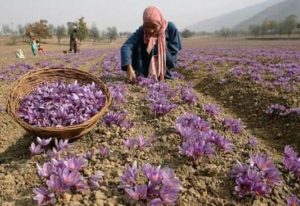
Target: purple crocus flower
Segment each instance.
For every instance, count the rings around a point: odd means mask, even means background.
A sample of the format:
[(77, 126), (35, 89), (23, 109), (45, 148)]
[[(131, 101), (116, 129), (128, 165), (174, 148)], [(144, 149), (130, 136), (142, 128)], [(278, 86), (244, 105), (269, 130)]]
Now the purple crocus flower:
[(299, 179), (300, 179), (300, 157), (298, 157), (298, 155), (293, 149), (291, 146), (287, 145), (284, 149), (284, 156), (283, 163), (286, 169), (287, 170), (293, 174)]
[(104, 156), (108, 156), (110, 152), (109, 148), (105, 146), (100, 146), (98, 150), (99, 154), (104, 157)]
[(69, 186), (73, 186), (77, 184), (80, 180), (81, 178), (81, 174), (77, 171), (69, 171), (69, 169), (65, 168), (61, 170), (59, 169), (58, 173), (60, 178), (63, 183)]
[(96, 173), (89, 178), (89, 184), (91, 189), (96, 190), (100, 188), (99, 182), (103, 177), (104, 176), (103, 172), (99, 171), (96, 172)]
[(234, 148), (234, 144), (229, 140), (224, 137), (213, 131), (211, 131), (209, 132), (210, 136), (208, 137), (208, 141), (215, 144), (216, 146), (225, 152), (232, 152), (233, 148)]
[(204, 107), (203, 108), (205, 112), (209, 115), (213, 116), (217, 116), (220, 112), (221, 110), (219, 105), (213, 104), (206, 104), (202, 106)]
[(238, 77), (244, 75), (245, 73), (243, 70), (245, 69), (239, 66), (237, 67), (236, 67), (230, 70), (230, 71), (234, 76)]
[(171, 169), (167, 167), (160, 169), (160, 174), (163, 180), (163, 181), (167, 181), (174, 178), (175, 176), (174, 171)]
[(147, 78), (139, 76), (140, 77), (137, 77), (138, 86), (139, 85), (143, 87), (145, 86), (148, 87), (153, 84), (157, 82), (156, 81), (154, 78)]
[(104, 120), (103, 120), (106, 126), (110, 126), (114, 124), (119, 126), (122, 127), (129, 129), (133, 127), (133, 123), (130, 121), (126, 120), (127, 111), (122, 111), (120, 112), (110, 112), (106, 115), (104, 116)]
[(159, 198), (155, 198), (151, 200), (148, 205), (151, 206), (162, 206), (163, 205), (163, 201)]
[(286, 114), (287, 108), (285, 106), (278, 104), (271, 104), (273, 105), (269, 105), (267, 108), (266, 113), (269, 114), (274, 115), (285, 116)]
[(59, 158), (55, 157), (57, 158), (52, 158), (50, 161), (53, 166), (54, 167), (56, 172), (54, 173), (57, 174), (57, 170), (60, 168), (61, 169), (67, 168), (66, 161), (67, 160)]
[(251, 147), (255, 147), (258, 143), (258, 142), (257, 138), (256, 138), (252, 136), (251, 135), (248, 139), (247, 144), (247, 146)]
[(263, 154), (265, 155), (251, 155), (250, 160), (250, 166), (257, 166), (260, 171), (264, 172), (264, 177), (267, 182), (271, 184), (279, 184), (282, 180), (281, 174), (280, 173), (273, 163), (271, 161), (268, 156), (269, 155)]
[(160, 196), (163, 201), (163, 203), (168, 204), (173, 204), (178, 198), (178, 194), (180, 190), (178, 190), (175, 186), (175, 188), (170, 185), (163, 185), (160, 191)]
[(235, 191), (241, 198), (247, 195), (254, 196), (266, 196), (270, 194), (274, 186), (280, 184), (282, 180), (282, 177), (280, 173), (273, 163), (272, 163), (267, 155), (261, 155), (256, 154), (251, 156), (249, 160), (249, 164), (242, 163), (238, 162), (233, 168), (230, 173), (230, 177), (235, 179), (236, 186)]
[(176, 129), (178, 133), (182, 136), (184, 140), (198, 136), (198, 131), (190, 127), (181, 125), (182, 124), (176, 124)]
[(296, 107), (298, 108), (292, 108), (288, 109), (286, 113), (289, 114), (291, 114), (300, 115), (300, 107)]
[(249, 169), (244, 175), (237, 178), (236, 181), (237, 187), (236, 185), (235, 190), (241, 198), (247, 195), (256, 195), (258, 189), (262, 196), (264, 192), (262, 183), (262, 179), (261, 179), (259, 174), (257, 171)]
[(135, 189), (126, 188), (125, 190), (130, 197), (132, 199), (137, 201), (140, 200), (145, 200), (147, 197), (147, 185), (143, 184), (144, 185), (137, 185), (133, 188)]
[(80, 180), (74, 185), (77, 190), (83, 192), (89, 189), (87, 181), (82, 177), (84, 176), (81, 176)]
[(123, 140), (124, 146), (128, 148), (129, 150), (134, 148), (135, 147), (135, 143), (134, 139), (125, 139), (127, 140)]
[(196, 130), (205, 132), (210, 130), (210, 124), (206, 121), (204, 120), (200, 117), (195, 114), (191, 113), (187, 113), (177, 118), (176, 123), (176, 128), (178, 124), (184, 127), (189, 127)]
[(47, 151), (47, 156), (50, 158), (54, 158), (58, 156), (59, 153), (60, 152), (55, 149), (57, 148), (52, 148), (52, 151), (50, 150)]
[(87, 160), (85, 158), (81, 157), (73, 157), (69, 159), (64, 161), (65, 164), (68, 169), (72, 171), (80, 171), (81, 169), (87, 165)]
[(40, 154), (44, 151), (39, 144), (35, 145), (35, 142), (34, 144), (33, 142), (29, 148), (31, 152), (32, 155), (36, 155)]
[(199, 141), (199, 139), (195, 141), (187, 141), (182, 143), (180, 150), (180, 152), (184, 155), (191, 157), (193, 157), (194, 160), (204, 156), (210, 157), (213, 153), (214, 155), (214, 150), (211, 144), (206, 142), (206, 141), (200, 139)]
[(146, 176), (152, 183), (156, 183), (161, 181), (162, 179), (161, 175), (160, 166), (156, 167), (153, 167), (149, 164), (144, 164), (142, 167), (143, 171)]
[(38, 172), (38, 175), (41, 177), (48, 177), (52, 174), (53, 174), (55, 169), (52, 163), (51, 162), (48, 162), (44, 163), (42, 167), (38, 164), (36, 164)]
[(56, 194), (59, 194), (65, 192), (69, 190), (69, 186), (63, 183), (60, 178), (56, 175), (53, 174), (51, 175), (49, 180), (47, 180), (47, 185), (51, 191), (52, 191)]
[(162, 95), (166, 97), (166, 98), (170, 98), (173, 95), (174, 91), (172, 91), (172, 89), (169, 85), (164, 82), (158, 82), (149, 86), (149, 92), (156, 92), (160, 94), (164, 94)]
[(86, 160), (91, 160), (93, 158), (94, 154), (94, 150), (89, 150), (91, 151), (87, 151), (83, 156), (83, 158), (88, 159)]
[(55, 145), (58, 151), (63, 150), (69, 147), (71, 145), (68, 143), (68, 139), (65, 140), (61, 139), (58, 141), (56, 138), (55, 140)]
[(123, 141), (125, 146), (129, 149), (138, 148), (138, 149), (142, 149), (146, 147), (150, 146), (153, 140), (152, 138), (148, 138), (148, 139), (143, 136), (138, 136), (138, 137), (130, 139), (127, 139)]
[(113, 103), (114, 107), (116, 107), (124, 103), (125, 103), (126, 99), (125, 95), (126, 89), (125, 85), (117, 84), (115, 85), (113, 85), (109, 86), (109, 88), (111, 95), (113, 99)]
[(234, 134), (238, 134), (242, 132), (244, 128), (240, 120), (238, 119), (225, 119), (223, 123), (225, 127), (230, 129)]
[(287, 205), (290, 206), (300, 206), (300, 199), (295, 195), (293, 195), (287, 198)]
[(287, 158), (297, 159), (297, 155), (298, 155), (291, 146), (287, 145), (286, 147), (285, 145), (284, 152), (284, 157)]
[(43, 147), (47, 146), (50, 142), (51, 142), (52, 138), (44, 139), (42, 137), (42, 139), (39, 137), (37, 137), (37, 140), (38, 144), (42, 146)]
[(170, 101), (164, 98), (161, 98), (150, 102), (150, 111), (155, 114), (158, 115), (164, 115), (171, 111), (171, 110), (176, 108), (178, 106), (175, 104), (173, 104), (169, 102)]
[[(137, 167), (136, 161), (135, 161), (132, 168), (128, 166), (125, 170), (123, 176), (121, 176), (121, 183), (120, 187), (125, 189), (126, 192), (132, 200), (136, 201), (140, 201), (154, 206), (163, 205), (171, 205), (175, 204), (176, 200), (178, 199), (178, 195), (181, 189), (181, 183), (179, 179), (175, 176), (173, 170), (167, 167), (162, 169), (161, 166), (153, 166), (149, 164), (142, 164), (142, 173), (138, 174), (139, 171)], [(141, 181), (141, 184), (137, 184), (137, 176), (139, 176)]]
[(149, 138), (148, 139), (143, 136), (138, 136), (135, 140), (136, 145), (140, 148), (142, 148), (150, 146), (152, 142), (152, 140), (153, 139)]
[(182, 79), (184, 79), (184, 75), (178, 72), (174, 71), (173, 73), (172, 71), (172, 75), (174, 79), (184, 80)]
[(237, 164), (234, 165), (232, 170), (230, 171), (229, 176), (232, 178), (236, 178), (242, 176), (247, 173), (248, 169), (249, 169), (249, 165), (245, 164), (246, 163), (242, 163), (238, 161), (237, 160)]
[(124, 172), (124, 173), (120, 178), (120, 179), (122, 183), (125, 187), (131, 186), (135, 184), (136, 184), (138, 172), (137, 163), (135, 160), (132, 166), (127, 166), (127, 167)]
[(196, 103), (198, 99), (198, 97), (197, 97), (195, 92), (191, 89), (193, 88), (183, 88), (185, 87), (181, 88), (180, 92), (182, 101), (183, 101), (188, 104), (196, 104)]
[(44, 187), (40, 187), (38, 188), (34, 188), (33, 191), (33, 193), (36, 195), (32, 198), (35, 200), (36, 200), (39, 205), (46, 205), (50, 204), (54, 205), (56, 202), (55, 195), (49, 191)]

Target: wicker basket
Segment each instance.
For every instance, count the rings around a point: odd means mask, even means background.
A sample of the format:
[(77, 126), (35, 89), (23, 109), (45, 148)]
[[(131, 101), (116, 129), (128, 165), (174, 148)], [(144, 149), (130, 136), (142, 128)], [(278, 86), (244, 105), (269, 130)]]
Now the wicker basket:
[[(110, 105), (112, 100), (108, 89), (106, 85), (100, 80), (89, 73), (80, 70), (67, 68), (51, 68), (49, 69), (41, 69), (29, 72), (15, 82), (10, 92), (7, 104), (7, 111), (10, 116), (27, 131), (41, 137), (71, 138), (76, 138), (80, 137), (89, 132), (92, 128), (96, 126), (97, 121), (102, 117), (107, 110)], [(81, 124), (63, 127), (39, 127), (28, 124), (19, 117), (18, 113), (21, 99), (25, 96), (31, 93), (40, 84), (44, 82), (54, 82), (61, 81), (65, 83), (73, 83), (76, 79), (79, 84), (88, 84), (93, 82), (102, 90), (106, 97), (106, 101), (105, 104), (98, 113), (86, 121)]]

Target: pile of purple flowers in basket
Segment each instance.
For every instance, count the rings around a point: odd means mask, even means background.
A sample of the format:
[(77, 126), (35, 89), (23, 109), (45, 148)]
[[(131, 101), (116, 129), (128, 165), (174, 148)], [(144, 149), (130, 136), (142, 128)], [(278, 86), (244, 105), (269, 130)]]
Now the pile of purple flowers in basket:
[(61, 127), (80, 124), (91, 118), (93, 116), (98, 113), (105, 104), (106, 98), (104, 94), (94, 83), (81, 86), (75, 81), (74, 83), (68, 84), (61, 82), (48, 83), (47, 82), (40, 85), (31, 93), (22, 99), (19, 110), (19, 116), (26, 122), (32, 125), (42, 127)]

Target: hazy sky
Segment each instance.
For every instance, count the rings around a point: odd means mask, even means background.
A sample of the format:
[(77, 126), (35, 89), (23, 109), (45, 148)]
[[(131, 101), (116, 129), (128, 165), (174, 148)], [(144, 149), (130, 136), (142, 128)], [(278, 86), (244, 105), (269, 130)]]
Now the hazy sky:
[(155, 5), (160, 7), (169, 21), (173, 21), (180, 30), (199, 21), (218, 16), (235, 10), (266, 1), (267, 0), (118, 0), (120, 1), (112, 0), (0, 0), (0, 24), (7, 23), (11, 25), (24, 24), (42, 19), (46, 19), (50, 23), (55, 25), (60, 24), (64, 24), (68, 21), (76, 21), (79, 17), (84, 16), (89, 25), (94, 23), (98, 26), (100, 30), (105, 29), (109, 26), (116, 26), (119, 31), (130, 31), (135, 30), (138, 26), (142, 24), (142, 15), (144, 8), (150, 5)]

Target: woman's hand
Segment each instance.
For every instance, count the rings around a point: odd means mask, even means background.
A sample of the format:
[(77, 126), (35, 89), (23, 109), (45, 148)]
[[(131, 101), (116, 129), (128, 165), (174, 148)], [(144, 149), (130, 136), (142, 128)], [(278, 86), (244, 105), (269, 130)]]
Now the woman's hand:
[(135, 82), (136, 80), (136, 75), (134, 70), (133, 69), (132, 65), (128, 65), (127, 68), (127, 79), (131, 82)]

